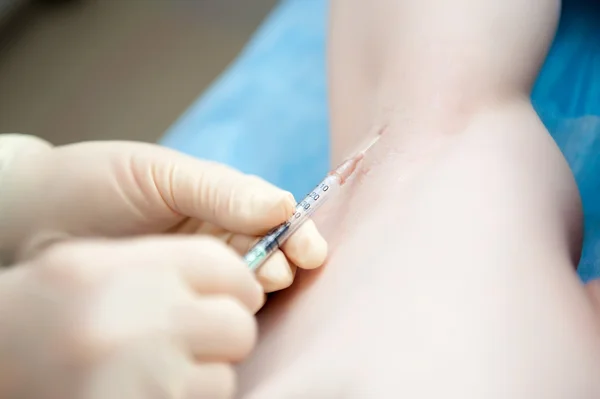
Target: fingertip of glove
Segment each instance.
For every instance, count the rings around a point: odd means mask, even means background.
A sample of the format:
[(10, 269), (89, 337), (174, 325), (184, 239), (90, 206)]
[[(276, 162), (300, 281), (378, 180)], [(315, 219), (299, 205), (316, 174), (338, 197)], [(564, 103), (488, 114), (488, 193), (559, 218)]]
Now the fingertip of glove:
[(260, 233), (263, 233), (276, 225), (285, 221), (294, 213), (296, 203), (292, 194), (286, 191), (278, 189), (274, 186), (268, 185), (269, 187), (259, 191), (253, 196), (251, 205), (248, 209), (248, 217), (251, 221), (251, 224), (255, 224)]
[(308, 220), (298, 230), (282, 247), (286, 255), (294, 264), (303, 269), (314, 269), (320, 267), (325, 262), (328, 251), (328, 243), (318, 230), (316, 225), (312, 220)]
[(296, 266), (289, 263), (283, 254), (279, 250), (259, 269), (256, 275), (257, 278), (266, 293), (278, 291), (288, 288), (294, 282), (294, 278), (296, 275)]
[(293, 283), (296, 271), (296, 266), (289, 263), (285, 255), (280, 251), (276, 251), (271, 257), (257, 272), (257, 278), (266, 293), (277, 291), (287, 288)]
[(286, 191), (280, 191), (280, 192), (276, 199), (274, 207), (276, 211), (273, 211), (274, 215), (276, 213), (283, 218), (283, 221), (292, 216), (295, 210), (296, 202), (295, 198), (290, 192)]

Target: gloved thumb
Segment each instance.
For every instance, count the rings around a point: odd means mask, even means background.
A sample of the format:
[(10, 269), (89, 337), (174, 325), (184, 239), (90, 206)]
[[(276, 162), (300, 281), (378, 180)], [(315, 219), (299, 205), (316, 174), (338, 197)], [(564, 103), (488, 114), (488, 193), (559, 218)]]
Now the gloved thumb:
[(166, 205), (176, 212), (187, 217), (192, 217), (218, 225), (232, 232), (253, 235), (260, 235), (286, 220), (293, 214), (296, 203), (292, 194), (273, 185), (258, 177), (244, 174), (224, 165), (195, 158), (157, 146), (153, 146), (143, 157), (139, 151), (131, 164), (138, 184), (145, 178), (152, 178), (145, 183), (152, 185)]
[(3, 186), (0, 202), (0, 223), (4, 229), (0, 229), (0, 253), (7, 252), (13, 257), (15, 251), (26, 244), (31, 247), (33, 238), (48, 241), (47, 235), (54, 237), (57, 233), (78, 236), (100, 235), (109, 237), (141, 234), (168, 230), (187, 217), (196, 218), (219, 226), (234, 233), (250, 235), (259, 235), (289, 218), (293, 213), (295, 205), (292, 195), (257, 177), (249, 176), (223, 165), (197, 159), (157, 145), (131, 142), (86, 142), (51, 148), (49, 144), (39, 140), (20, 136), (9, 142), (3, 135), (0, 144), (0, 161), (3, 166), (0, 176)]

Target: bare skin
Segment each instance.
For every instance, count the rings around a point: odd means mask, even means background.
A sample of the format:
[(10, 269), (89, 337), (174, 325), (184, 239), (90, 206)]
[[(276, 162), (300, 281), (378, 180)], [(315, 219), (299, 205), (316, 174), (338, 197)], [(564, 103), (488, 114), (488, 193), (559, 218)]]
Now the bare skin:
[(240, 368), (240, 397), (250, 399), (327, 398), (594, 399), (600, 397), (600, 319), (596, 283), (584, 288), (574, 272), (581, 246), (581, 206), (575, 182), (561, 154), (528, 102), (529, 92), (553, 36), (559, 9), (557, 0), (470, 1), (466, 0), (389, 1), (333, 0), (330, 50), (333, 142), (334, 161), (339, 161), (367, 138), (364, 134), (376, 126), (388, 126), (383, 136), (364, 161), (359, 174), (315, 220), (332, 248), (327, 265), (318, 271), (299, 274), (293, 288), (272, 298), (259, 316), (261, 339), (253, 357)]

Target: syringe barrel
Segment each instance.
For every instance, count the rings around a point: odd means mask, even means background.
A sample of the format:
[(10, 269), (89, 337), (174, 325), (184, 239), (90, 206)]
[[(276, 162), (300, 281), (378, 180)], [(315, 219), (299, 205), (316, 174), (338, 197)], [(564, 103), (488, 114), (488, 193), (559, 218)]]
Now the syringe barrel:
[(335, 195), (340, 186), (340, 179), (336, 176), (328, 176), (318, 185), (301, 201), (296, 205), (295, 214), (284, 224), (289, 224), (289, 228), (282, 232), (279, 239), (281, 244), (299, 228), (304, 222), (310, 218), (312, 214), (330, 198)]
[(254, 245), (250, 251), (245, 255), (244, 259), (251, 269), (254, 270), (261, 266), (268, 258), (271, 254), (277, 250), (304, 222), (308, 220), (313, 213), (339, 190), (341, 183), (339, 176), (335, 175), (329, 175), (318, 185), (301, 201), (296, 206), (294, 214), (284, 223), (272, 230)]

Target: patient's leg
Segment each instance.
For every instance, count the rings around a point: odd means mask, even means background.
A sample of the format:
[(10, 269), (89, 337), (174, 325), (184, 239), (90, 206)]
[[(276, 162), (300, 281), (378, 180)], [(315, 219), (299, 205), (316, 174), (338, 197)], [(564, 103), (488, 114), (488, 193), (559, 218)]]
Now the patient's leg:
[(362, 140), (361, 134), (378, 125), (387, 125), (385, 134), (364, 161), (363, 171), (316, 220), (330, 241), (331, 256), (322, 271), (299, 274), (296, 285), (269, 302), (260, 316), (262, 339), (253, 357), (240, 371), (243, 398), (327, 398), (594, 399), (600, 397), (600, 327), (593, 301), (580, 284), (574, 272), (580, 244), (580, 205), (575, 185), (562, 156), (525, 99), (552, 35), (557, 8), (553, 1), (359, 1), (339, 0), (333, 4), (332, 67), (332, 111), (335, 155), (338, 160)]

